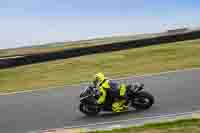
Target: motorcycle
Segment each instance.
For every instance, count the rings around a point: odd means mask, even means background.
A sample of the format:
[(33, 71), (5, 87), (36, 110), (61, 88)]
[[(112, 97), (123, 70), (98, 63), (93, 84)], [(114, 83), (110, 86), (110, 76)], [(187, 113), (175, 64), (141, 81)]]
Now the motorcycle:
[[(98, 89), (92, 86), (88, 86), (81, 92), (80, 96), (80, 100), (79, 109), (80, 111), (88, 116), (94, 116), (98, 114), (99, 112), (104, 111), (112, 112), (112, 104), (115, 98), (110, 95), (112, 94), (108, 93), (107, 92), (106, 101), (104, 104), (105, 105), (99, 106), (96, 104), (96, 102), (99, 96), (99, 92)], [(149, 92), (145, 91), (144, 90), (144, 84), (138, 83), (134, 84), (134, 85), (132, 84), (126, 85), (126, 91), (128, 98), (127, 102), (126, 100), (128, 107), (128, 109), (133, 108), (137, 110), (145, 110), (150, 108), (154, 103), (154, 98)]]

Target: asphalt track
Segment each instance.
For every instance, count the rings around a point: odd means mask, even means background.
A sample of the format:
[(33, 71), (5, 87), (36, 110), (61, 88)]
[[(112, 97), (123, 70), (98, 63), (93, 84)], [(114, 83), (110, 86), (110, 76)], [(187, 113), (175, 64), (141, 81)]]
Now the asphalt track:
[(146, 111), (138, 112), (133, 111), (120, 114), (102, 114), (97, 117), (87, 117), (78, 111), (77, 108), (79, 101), (78, 97), (81, 89), (85, 85), (81, 86), (66, 87), (63, 89), (53, 89), (42, 91), (37, 91), (29, 93), (24, 93), (5, 96), (0, 96), (0, 132), (3, 133), (29, 133), (29, 132), (42, 129), (55, 128), (84, 125), (95, 123), (107, 122), (130, 119), (141, 117), (149, 117), (157, 115), (163, 115), (171, 113), (186, 112), (200, 110), (200, 70), (194, 70), (181, 71), (162, 74), (153, 76), (128, 78), (120, 81), (125, 82), (137, 81), (138, 82), (143, 82), (148, 89), (147, 90), (152, 93), (155, 97), (155, 102), (156, 102), (152, 108)]

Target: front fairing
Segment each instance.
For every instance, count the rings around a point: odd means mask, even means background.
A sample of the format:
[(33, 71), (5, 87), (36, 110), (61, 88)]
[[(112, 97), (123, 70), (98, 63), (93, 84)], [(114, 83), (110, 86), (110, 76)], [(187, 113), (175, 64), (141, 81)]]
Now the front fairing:
[(96, 95), (97, 97), (96, 93), (96, 89), (91, 87), (88, 87), (86, 88), (81, 92), (80, 97), (80, 102), (85, 102), (89, 104), (94, 104), (96, 101)]
[(88, 88), (85, 88), (80, 94), (80, 98), (82, 98), (88, 96)]

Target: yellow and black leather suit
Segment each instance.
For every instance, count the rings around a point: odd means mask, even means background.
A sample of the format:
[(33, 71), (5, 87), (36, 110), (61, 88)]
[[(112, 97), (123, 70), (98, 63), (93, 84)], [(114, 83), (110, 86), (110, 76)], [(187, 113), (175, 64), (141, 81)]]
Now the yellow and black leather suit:
[[(98, 104), (104, 104), (104, 102), (105, 102), (108, 91), (113, 90), (117, 90), (119, 94), (119, 96), (124, 97), (126, 93), (126, 88), (124, 84), (122, 84), (118, 86), (116, 84), (114, 85), (109, 81), (111, 80), (106, 79), (104, 75), (101, 73), (99, 73), (95, 75), (95, 86), (98, 88), (100, 95), (97, 101)], [(125, 106), (123, 104), (126, 102), (123, 100), (119, 100), (115, 101), (112, 105), (112, 108), (114, 112), (119, 112), (123, 110)], [(112, 92), (117, 92), (115, 91), (114, 91)]]

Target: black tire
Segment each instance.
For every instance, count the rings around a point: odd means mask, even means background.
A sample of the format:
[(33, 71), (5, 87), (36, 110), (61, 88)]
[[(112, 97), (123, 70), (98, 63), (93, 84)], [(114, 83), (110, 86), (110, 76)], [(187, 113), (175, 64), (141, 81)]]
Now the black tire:
[[(79, 108), (79, 110), (83, 113), (88, 116), (94, 116), (99, 115), (97, 114), (101, 111), (98, 109), (94, 110), (90, 110), (86, 107), (88, 106), (91, 106), (84, 103), (80, 103)], [(86, 108), (88, 109), (86, 111), (85, 107)]]
[[(145, 91), (142, 91), (138, 93), (137, 94), (133, 100), (132, 103), (132, 107), (133, 107), (137, 110), (145, 110), (150, 108), (154, 103), (154, 97), (149, 93)], [(140, 102), (142, 103), (137, 103), (135, 102), (136, 98), (138, 100), (145, 101), (144, 103)]]

